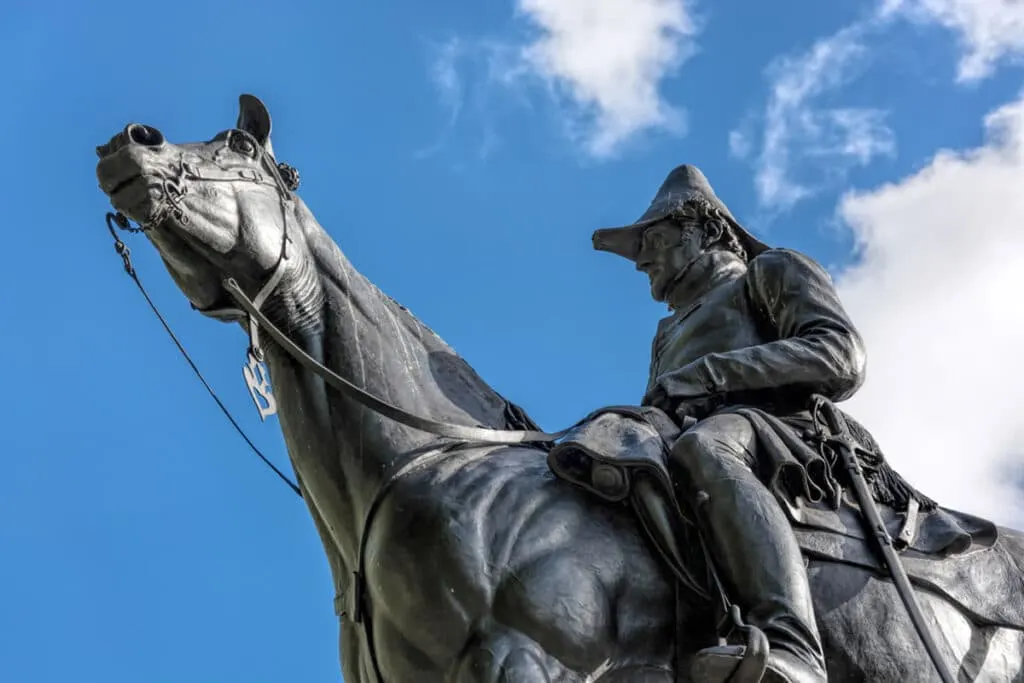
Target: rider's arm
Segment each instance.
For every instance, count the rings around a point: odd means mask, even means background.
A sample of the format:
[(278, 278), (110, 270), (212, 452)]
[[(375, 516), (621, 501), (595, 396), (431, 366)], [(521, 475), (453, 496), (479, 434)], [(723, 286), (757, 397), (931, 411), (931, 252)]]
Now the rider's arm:
[(772, 249), (753, 259), (745, 276), (752, 305), (761, 311), (764, 322), (777, 339), (767, 343), (726, 352), (709, 354), (658, 378), (657, 382), (669, 397), (680, 400), (714, 397), (721, 402), (729, 403), (767, 391), (801, 395), (819, 393), (834, 401), (848, 399), (864, 381), (865, 356), (862, 339), (845, 313), (828, 273), (809, 258), (790, 250)]

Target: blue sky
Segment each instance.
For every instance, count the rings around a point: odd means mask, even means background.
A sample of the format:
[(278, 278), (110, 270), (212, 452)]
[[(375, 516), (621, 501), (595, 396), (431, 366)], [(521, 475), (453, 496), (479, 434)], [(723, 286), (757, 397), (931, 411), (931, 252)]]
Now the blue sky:
[[(9, 237), (0, 282), (5, 304), (0, 442), (6, 457), (0, 484), (0, 675), (6, 682), (223, 682), (338, 681), (337, 632), (327, 565), (304, 506), (250, 455), (197, 383), (120, 268), (102, 221), (108, 204), (95, 183), (93, 150), (131, 120), (158, 126), (171, 141), (198, 141), (234, 124), (238, 93), (255, 92), (272, 111), (275, 153), (303, 173), (302, 196), (358, 268), (428, 323), (489, 381), (550, 429), (562, 426), (600, 405), (638, 401), (645, 387), (650, 337), (662, 313), (629, 263), (590, 250), (590, 231), (636, 218), (673, 165), (701, 165), (733, 212), (770, 243), (798, 248), (830, 266), (869, 347), (869, 383), (850, 407), (876, 431), (894, 463), (924, 489), (952, 505), (1017, 523), (1024, 394), (1008, 356), (1024, 343), (1018, 291), (1024, 286), (1024, 104), (1021, 99), (1024, 9), (1000, 0), (809, 1), (550, 0), (341, 3), (175, 2), (156, 8), (105, 0), (0, 6), (4, 104), (0, 111), (0, 203)], [(288, 467), (276, 424), (260, 425), (240, 378), (244, 336), (192, 313), (146, 243), (135, 239), (133, 257), (146, 284), (213, 384), (272, 459)]]

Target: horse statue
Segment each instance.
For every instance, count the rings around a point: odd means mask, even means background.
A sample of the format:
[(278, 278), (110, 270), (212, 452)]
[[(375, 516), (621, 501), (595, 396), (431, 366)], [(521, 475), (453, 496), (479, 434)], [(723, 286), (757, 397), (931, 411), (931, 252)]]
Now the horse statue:
[[(192, 307), (217, 320), (239, 323), (250, 337), (246, 377), (263, 416), (276, 410), (299, 488), (319, 533), (335, 583), (343, 678), (349, 683), (693, 683), (689, 666), (695, 652), (715, 642), (714, 595), (681, 586), (629, 506), (609, 503), (555, 476), (548, 462), (551, 435), (543, 435), (522, 409), (506, 400), (431, 330), (357, 271), (297, 194), (298, 174), (273, 155), (270, 114), (258, 98), (242, 95), (237, 125), (205, 142), (172, 145), (156, 128), (132, 122), (97, 149), (99, 184), (119, 213), (137, 222)], [(934, 534), (918, 533), (900, 556), (945, 664), (963, 681), (1024, 681), (1024, 533), (994, 527), (952, 554), (925, 547)], [(810, 524), (799, 533), (830, 681), (889, 683), (935, 680), (935, 668), (872, 543), (872, 532), (853, 511), (839, 525)], [(889, 513), (885, 521), (899, 527), (901, 519)]]

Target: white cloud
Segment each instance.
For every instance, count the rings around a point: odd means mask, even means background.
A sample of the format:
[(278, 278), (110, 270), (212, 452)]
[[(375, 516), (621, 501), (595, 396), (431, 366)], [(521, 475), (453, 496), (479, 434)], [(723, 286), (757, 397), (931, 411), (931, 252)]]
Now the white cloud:
[(1024, 508), (1018, 487), (1024, 472), (1024, 378), (1021, 353), (1024, 349), (1024, 182), (1024, 98), (1000, 108), (986, 118), (987, 141), (982, 147), (964, 152), (942, 151), (917, 175), (864, 193), (846, 195), (840, 204), (840, 215), (853, 228), (863, 259), (836, 278), (841, 295), (868, 345), (868, 382), (848, 406), (874, 432), (893, 464), (921, 489), (945, 504), (1011, 524), (1024, 524)]
[(590, 154), (601, 158), (612, 154), (625, 142), (640, 132), (657, 128), (681, 134), (683, 126), (683, 112), (664, 101), (659, 90), (662, 80), (673, 73), (693, 51), (692, 39), (697, 31), (686, 0), (517, 0), (517, 10), (538, 32), (523, 48), (521, 54), (531, 71), (542, 78), (570, 106), (572, 126)]
[[(760, 153), (754, 161), (756, 195), (763, 206), (774, 209), (786, 209), (819, 189), (822, 183), (838, 179), (852, 166), (866, 164), (879, 155), (891, 155), (895, 149), (895, 138), (885, 121), (885, 111), (867, 107), (815, 108), (813, 101), (824, 93), (837, 89), (848, 81), (853, 67), (860, 63), (866, 52), (864, 39), (877, 25), (873, 19), (849, 26), (829, 37), (818, 41), (804, 54), (777, 59), (767, 70), (772, 83), (770, 95), (765, 109)], [(813, 160), (816, 176), (831, 176), (813, 185), (794, 179), (794, 166)], [(734, 131), (730, 136), (730, 148), (735, 155), (737, 139), (745, 138), (748, 147), (752, 144), (749, 135)]]
[(959, 34), (964, 53), (958, 67), (958, 80), (962, 82), (976, 81), (989, 76), (998, 60), (1005, 58), (1018, 59), (1024, 55), (1024, 3), (1019, 0), (888, 0), (887, 11), (900, 13), (912, 20), (924, 23), (936, 23)]

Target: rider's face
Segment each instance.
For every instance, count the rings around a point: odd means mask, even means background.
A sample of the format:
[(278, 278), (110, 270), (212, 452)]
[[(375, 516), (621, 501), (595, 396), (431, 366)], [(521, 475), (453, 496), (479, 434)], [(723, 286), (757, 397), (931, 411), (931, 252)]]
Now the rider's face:
[(666, 301), (671, 286), (687, 266), (693, 263), (704, 251), (699, 224), (696, 220), (669, 220), (665, 219), (650, 226), (643, 233), (640, 250), (636, 260), (637, 269), (647, 274), (650, 281), (652, 297), (657, 301)]

